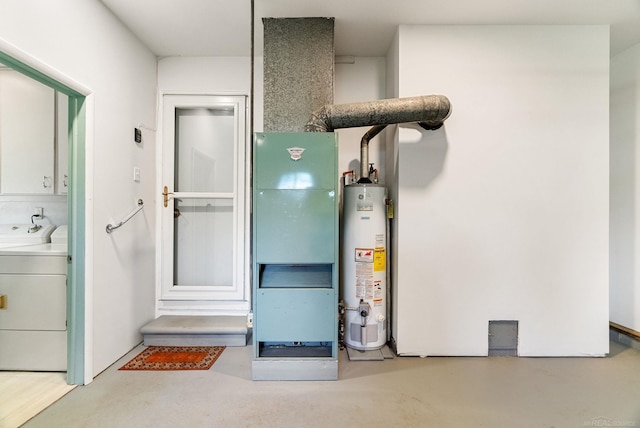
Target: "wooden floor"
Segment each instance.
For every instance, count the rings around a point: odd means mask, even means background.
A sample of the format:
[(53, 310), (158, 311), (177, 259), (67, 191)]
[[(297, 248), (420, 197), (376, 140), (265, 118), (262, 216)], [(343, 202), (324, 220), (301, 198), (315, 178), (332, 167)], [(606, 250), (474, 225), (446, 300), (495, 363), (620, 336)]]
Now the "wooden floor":
[(66, 383), (66, 373), (62, 372), (16, 372), (0, 371), (0, 428), (13, 428), (18, 427), (49, 406), (75, 387)]

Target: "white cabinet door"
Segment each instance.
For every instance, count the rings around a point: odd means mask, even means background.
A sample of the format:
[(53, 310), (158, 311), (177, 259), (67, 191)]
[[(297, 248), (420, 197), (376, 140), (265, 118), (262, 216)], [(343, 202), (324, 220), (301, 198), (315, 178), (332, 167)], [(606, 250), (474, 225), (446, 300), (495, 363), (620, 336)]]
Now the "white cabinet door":
[(11, 70), (0, 70), (0, 194), (52, 194), (54, 190), (54, 173), (55, 101), (54, 90), (16, 72)]
[(0, 274), (0, 294), (6, 296), (6, 304), (4, 309), (0, 311), (0, 330), (14, 330), (27, 331), (31, 330), (46, 331), (66, 331), (66, 275), (8, 275)]

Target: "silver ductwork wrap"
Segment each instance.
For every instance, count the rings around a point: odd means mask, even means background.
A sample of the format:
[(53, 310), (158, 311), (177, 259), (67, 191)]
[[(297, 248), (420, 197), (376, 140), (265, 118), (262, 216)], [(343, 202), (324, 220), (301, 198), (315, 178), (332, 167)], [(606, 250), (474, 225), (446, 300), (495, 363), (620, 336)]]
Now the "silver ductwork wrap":
[(335, 105), (326, 105), (312, 113), (312, 117), (305, 126), (305, 132), (330, 132), (336, 129), (369, 126), (373, 127), (362, 137), (361, 144), (360, 176), (359, 183), (370, 183), (368, 165), (368, 147), (369, 141), (384, 129), (387, 125), (403, 123), (416, 122), (424, 129), (433, 130), (440, 128), (450, 114), (451, 108), (448, 98), (440, 95), (389, 99), (358, 103)]
[(305, 132), (330, 132), (335, 129), (379, 125), (387, 125), (412, 122), (418, 122), (425, 129), (438, 129), (450, 113), (450, 101), (444, 96), (436, 95), (389, 99), (366, 102), (335, 105), (327, 105), (313, 112), (311, 118), (305, 126)]

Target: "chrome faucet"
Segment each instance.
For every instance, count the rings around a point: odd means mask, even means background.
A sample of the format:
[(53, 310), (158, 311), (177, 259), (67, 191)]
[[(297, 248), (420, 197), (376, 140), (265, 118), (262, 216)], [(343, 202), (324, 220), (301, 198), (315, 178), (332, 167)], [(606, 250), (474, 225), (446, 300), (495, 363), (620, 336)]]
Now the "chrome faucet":
[(31, 221), (32, 225), (29, 227), (28, 232), (29, 233), (34, 233), (38, 231), (42, 226), (39, 225), (34, 223), (34, 218), (41, 218), (42, 216), (38, 214), (35, 214), (31, 216)]

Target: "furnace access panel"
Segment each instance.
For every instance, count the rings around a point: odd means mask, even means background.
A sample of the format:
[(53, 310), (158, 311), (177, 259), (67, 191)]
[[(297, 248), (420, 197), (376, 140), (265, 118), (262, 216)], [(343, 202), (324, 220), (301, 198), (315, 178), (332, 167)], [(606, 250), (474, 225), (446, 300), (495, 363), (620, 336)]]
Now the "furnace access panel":
[(253, 334), (254, 356), (252, 371), (254, 380), (326, 380), (337, 379), (338, 328), (337, 323), (338, 287), (338, 209), (337, 136), (333, 133), (257, 133), (254, 140), (253, 197), (253, 298), (254, 327)]

